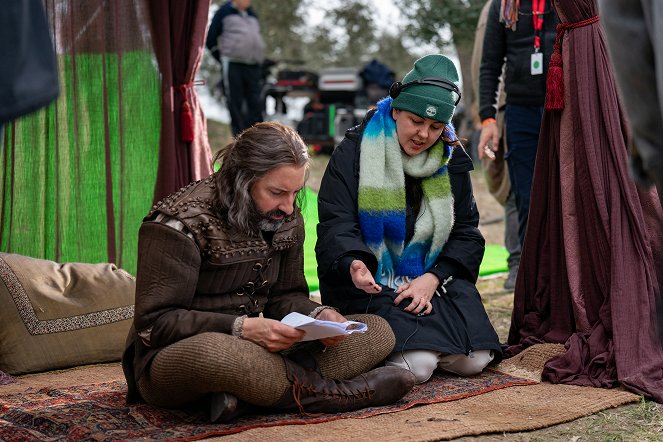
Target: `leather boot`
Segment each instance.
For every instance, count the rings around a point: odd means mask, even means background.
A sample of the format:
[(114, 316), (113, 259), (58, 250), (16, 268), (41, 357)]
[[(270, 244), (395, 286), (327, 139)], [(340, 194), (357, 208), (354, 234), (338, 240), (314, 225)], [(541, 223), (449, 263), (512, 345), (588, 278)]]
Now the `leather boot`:
[(397, 401), (410, 391), (415, 384), (416, 378), (409, 370), (397, 367), (380, 367), (348, 380), (325, 379), (317, 371), (306, 369), (285, 357), (286, 375), (292, 385), (272, 407), (285, 410), (298, 409), (301, 414), (333, 413), (346, 412), (368, 407), (387, 405)]
[(253, 406), (240, 400), (235, 396), (229, 393), (212, 393), (210, 399), (210, 423), (217, 423), (219, 422), (224, 423), (229, 422), (243, 415), (257, 410), (258, 407)]

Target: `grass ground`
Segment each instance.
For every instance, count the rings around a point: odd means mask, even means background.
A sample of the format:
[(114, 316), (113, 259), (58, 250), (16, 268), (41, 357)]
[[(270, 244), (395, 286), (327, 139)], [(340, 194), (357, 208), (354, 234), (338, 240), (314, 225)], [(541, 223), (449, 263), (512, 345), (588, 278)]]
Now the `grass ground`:
[[(638, 403), (622, 406), (569, 422), (534, 431), (460, 438), (461, 441), (521, 441), (525, 442), (554, 441), (586, 442), (593, 441), (615, 442), (620, 441), (663, 441), (663, 404), (642, 400)], [(502, 274), (481, 278), (477, 284), (489, 316), (502, 342), (506, 342), (510, 325), (511, 312), (513, 304), (513, 293), (502, 289), (506, 275)], [(502, 244), (504, 224), (501, 220), (502, 208), (486, 190), (481, 172), (476, 170), (472, 176), (475, 196), (481, 216), (480, 228), (488, 244)], [(216, 150), (230, 141), (230, 133), (227, 126), (208, 121), (208, 130), (212, 149)], [(325, 155), (314, 155), (312, 161), (308, 185), (317, 191), (329, 157)]]

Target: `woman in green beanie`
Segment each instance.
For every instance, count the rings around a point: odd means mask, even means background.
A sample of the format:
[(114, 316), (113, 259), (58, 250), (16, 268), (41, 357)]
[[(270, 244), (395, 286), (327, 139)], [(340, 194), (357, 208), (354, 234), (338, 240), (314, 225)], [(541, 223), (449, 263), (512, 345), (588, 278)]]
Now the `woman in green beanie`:
[(451, 121), (460, 96), (458, 72), (452, 61), (445, 56), (434, 54), (419, 59), (402, 81), (393, 84), (387, 97), (378, 102), (377, 109), (369, 111), (362, 124), (348, 131), (344, 139), (335, 149), (323, 178), (319, 195), (319, 224), (316, 251), (322, 301), (339, 309), (343, 314), (372, 313), (385, 317), (397, 335), (395, 347), (385, 364), (401, 366), (413, 372), (420, 383), (429, 379), (436, 368), (466, 376), (480, 373), (489, 362), (502, 360), (501, 347), (497, 336), (488, 318), (475, 285), (484, 251), (484, 240), (478, 228), (479, 214), (474, 200), (469, 172), (473, 169), (472, 161), (457, 139)]

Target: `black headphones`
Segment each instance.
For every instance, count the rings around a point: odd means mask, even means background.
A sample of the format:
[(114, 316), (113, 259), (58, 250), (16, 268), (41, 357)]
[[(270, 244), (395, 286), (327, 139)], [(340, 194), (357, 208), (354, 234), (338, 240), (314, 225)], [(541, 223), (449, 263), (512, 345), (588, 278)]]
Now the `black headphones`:
[(405, 83), (395, 82), (389, 87), (389, 96), (393, 99), (397, 98), (401, 92), (403, 90), (409, 87), (417, 85), (433, 85), (448, 90), (457, 94), (457, 98), (454, 104), (457, 106), (461, 98), (461, 94), (460, 90), (456, 84), (446, 79), (433, 77), (420, 79)]

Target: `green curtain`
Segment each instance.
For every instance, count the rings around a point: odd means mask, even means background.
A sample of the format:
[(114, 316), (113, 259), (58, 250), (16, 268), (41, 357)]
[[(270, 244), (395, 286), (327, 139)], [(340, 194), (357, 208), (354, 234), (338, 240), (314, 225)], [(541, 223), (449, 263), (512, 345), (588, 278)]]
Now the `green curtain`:
[[(56, 102), (44, 109), (15, 121), (4, 128), (0, 154), (0, 251), (63, 262), (111, 262), (135, 274), (138, 227), (152, 205), (158, 162), (161, 119), (160, 78), (151, 48), (134, 48), (125, 51), (112, 37), (124, 34), (117, 29), (129, 13), (139, 13), (132, 3), (118, 12), (116, 4), (91, 8), (85, 16), (71, 6), (76, 2), (55, 1), (51, 9), (58, 62), (61, 92)], [(138, 40), (145, 39), (144, 33), (125, 37)], [(81, 24), (72, 30), (67, 21)], [(83, 48), (80, 42), (86, 38), (89, 45)], [(70, 17), (77, 12), (76, 21)]]

